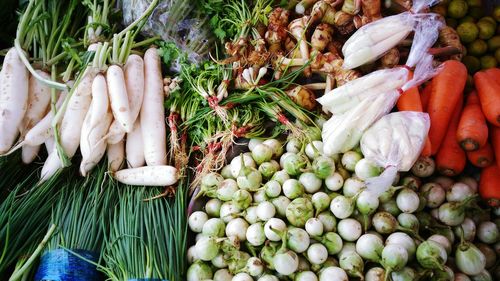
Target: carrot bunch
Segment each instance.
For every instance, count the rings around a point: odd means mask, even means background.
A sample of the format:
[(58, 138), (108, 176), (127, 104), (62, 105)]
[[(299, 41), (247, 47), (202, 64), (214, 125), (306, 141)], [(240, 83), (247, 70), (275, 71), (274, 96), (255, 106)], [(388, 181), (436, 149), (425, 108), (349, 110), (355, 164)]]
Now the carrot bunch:
[(419, 92), (417, 88), (411, 89), (403, 94), (397, 104), (399, 110), (425, 111), (429, 113), (431, 124), (428, 137), (429, 141), (422, 152), (422, 156), (435, 156), (437, 170), (442, 174), (448, 176), (457, 176), (464, 170), (467, 160), (473, 165), (482, 169), (479, 190), (482, 197), (492, 206), (500, 206), (500, 68), (494, 68), (479, 72), (474, 75), (475, 90), (468, 93), (464, 100), (464, 90), (467, 78), (467, 69), (460, 61), (446, 61), (442, 66), (442, 70)]

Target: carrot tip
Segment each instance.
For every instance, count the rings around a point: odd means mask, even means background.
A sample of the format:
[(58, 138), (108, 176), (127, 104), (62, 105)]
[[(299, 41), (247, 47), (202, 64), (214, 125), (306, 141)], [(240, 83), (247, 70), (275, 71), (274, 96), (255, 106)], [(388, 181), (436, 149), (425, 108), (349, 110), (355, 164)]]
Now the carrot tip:
[(460, 146), (466, 151), (475, 151), (479, 149), (480, 147), (479, 143), (472, 139), (468, 138), (464, 140), (463, 139), (460, 143)]

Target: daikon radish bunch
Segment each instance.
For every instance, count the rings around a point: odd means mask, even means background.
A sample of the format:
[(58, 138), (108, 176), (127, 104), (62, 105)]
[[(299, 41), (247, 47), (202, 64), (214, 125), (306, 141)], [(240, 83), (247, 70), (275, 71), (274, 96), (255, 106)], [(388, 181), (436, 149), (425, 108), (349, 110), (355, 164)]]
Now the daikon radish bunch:
[(375, 195), (379, 195), (384, 192), (391, 186), (395, 179), (398, 171), (406, 172), (410, 170), (420, 154), (425, 142), (430, 126), (430, 120), (427, 113), (408, 111), (404, 111), (389, 114), (381, 118), (362, 135), (360, 147), (365, 158), (385, 169), (380, 176), (369, 178), (365, 180), (367, 188)]
[[(428, 25), (424, 22), (429, 21), (434, 22), (437, 14), (425, 13), (420, 12), (437, 2), (436, 0), (415, 0), (413, 7), (410, 11), (380, 19), (363, 26), (354, 33), (346, 42), (341, 49), (344, 56), (344, 62), (343, 67), (347, 69), (352, 69), (373, 61), (379, 58), (402, 41), (413, 31), (417, 31), (417, 26), (420, 24)], [(431, 34), (438, 31), (431, 29), (432, 30), (419, 29), (418, 32), (424, 32), (428, 36), (435, 36)]]

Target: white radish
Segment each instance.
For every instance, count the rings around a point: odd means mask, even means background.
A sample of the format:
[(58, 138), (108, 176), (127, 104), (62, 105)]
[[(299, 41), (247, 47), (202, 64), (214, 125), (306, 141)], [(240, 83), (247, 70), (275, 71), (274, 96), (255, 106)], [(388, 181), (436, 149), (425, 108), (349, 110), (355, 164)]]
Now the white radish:
[[(96, 74), (96, 70), (90, 65), (86, 67), (84, 74), (79, 83), (76, 90), (75, 89), (75, 94), (87, 96), (85, 95), (91, 95), (92, 91), (92, 85), (94, 78)], [(91, 52), (95, 52), (97, 49), (99, 44), (97, 43), (92, 43), (87, 49), (87, 51)]]
[(21, 60), (15, 48), (11, 48), (7, 53), (4, 59), (2, 70), (0, 74), (0, 155), (9, 151), (17, 138), (27, 107), (28, 99), (28, 80), (29, 78), (28, 71)]
[(107, 135), (107, 142), (110, 144), (115, 144), (123, 140), (124, 138), (126, 133), (118, 121), (114, 120), (110, 127), (109, 133)]
[[(23, 120), (22, 126), (20, 130), (22, 134), (29, 130), (41, 120), (47, 112), (48, 107), (51, 100), (51, 91), (50, 87), (40, 81), (33, 76), (31, 76), (29, 80), (28, 97), (28, 105), (26, 113)], [(39, 75), (46, 79), (50, 79), (50, 75), (46, 72), (39, 70), (35, 70)]]
[(133, 124), (131, 116), (130, 108), (123, 70), (120, 66), (116, 65), (111, 65), (108, 69), (106, 74), (106, 78), (108, 87), (108, 92), (112, 110), (114, 118), (119, 124), (125, 132), (131, 132)]
[(90, 128), (94, 128), (101, 122), (103, 117), (105, 116), (108, 111), (109, 107), (109, 101), (106, 80), (102, 74), (98, 74), (94, 79), (92, 85), (92, 109), (92, 113), (90, 117)]
[[(69, 158), (73, 157), (77, 150), (80, 142), (81, 132), (85, 117), (90, 106), (91, 100), (91, 95), (80, 92), (77, 89), (70, 99), (60, 127), (60, 141), (62, 147)], [(56, 148), (54, 148), (44, 164), (41, 174), (41, 181), (45, 181), (57, 172), (63, 165)]]
[(125, 145), (124, 141), (121, 141), (116, 144), (108, 144), (107, 148), (108, 170), (112, 172), (115, 172), (121, 169), (124, 161), (125, 159)]
[[(20, 130), (21, 135), (23, 135), (43, 118), (47, 111), (51, 98), (50, 91), (51, 91), (50, 87), (38, 80), (33, 76), (31, 76), (29, 81), (28, 100), (28, 106)], [(32, 145), (23, 145), (22, 150), (22, 159), (23, 163), (28, 164), (34, 161), (40, 149), (40, 145), (30, 146)], [(45, 79), (50, 79), (50, 75), (44, 71), (38, 70), (36, 72)]]
[[(53, 111), (49, 109), (49, 112), (33, 127), (27, 132), (22, 143), (24, 145), (29, 145), (33, 146), (40, 145), (47, 141), (47, 140), (53, 136), (52, 121), (54, 117)], [(63, 91), (60, 95), (56, 104), (56, 109), (59, 109), (67, 95), (67, 91)]]
[(49, 137), (44, 143), (47, 153), (49, 153), (54, 149), (55, 145), (55, 139), (53, 137)]
[(162, 165), (160, 166), (152, 166), (135, 168), (120, 170), (113, 174), (113, 177), (118, 181), (125, 184), (132, 185), (155, 186), (169, 186), (174, 184), (177, 182), (178, 178), (177, 170), (173, 166)]
[(137, 55), (133, 54), (128, 57), (124, 67), (125, 80), (130, 108), (132, 125), (135, 122), (139, 115), (141, 108), (143, 100), (144, 94), (144, 62), (142, 58)]
[(127, 134), (126, 151), (126, 157), (129, 168), (134, 168), (141, 167), (145, 165), (144, 150), (142, 134), (142, 128), (140, 125), (140, 121), (136, 119), (132, 132)]
[(107, 143), (103, 138), (108, 130), (113, 118), (111, 112), (106, 112), (101, 121), (96, 127), (91, 127), (91, 121), (94, 114), (94, 103), (92, 102), (89, 112), (87, 114), (82, 130), (80, 141), (80, 149), (82, 156), (82, 160), (80, 166), (80, 173), (85, 176), (97, 165), (104, 155), (106, 151)]
[(40, 145), (35, 146), (23, 145), (22, 148), (21, 158), (23, 163), (25, 164), (29, 164), (33, 162), (36, 158), (38, 155), (40, 149)]
[[(141, 109), (144, 93), (144, 62), (140, 56), (132, 54), (127, 59), (124, 69), (125, 80), (131, 115), (131, 122), (134, 123), (137, 119)], [(125, 131), (116, 119), (112, 124), (107, 137), (108, 144), (115, 144), (124, 139)]]
[(167, 157), (166, 132), (166, 124), (164, 118), (164, 105), (163, 82), (161, 72), (161, 68), (160, 59), (156, 48), (149, 48), (144, 55), (145, 75), (145, 81), (144, 98), (140, 114), (141, 125), (143, 138), (144, 152), (145, 160), (148, 166), (152, 166), (165, 165)]

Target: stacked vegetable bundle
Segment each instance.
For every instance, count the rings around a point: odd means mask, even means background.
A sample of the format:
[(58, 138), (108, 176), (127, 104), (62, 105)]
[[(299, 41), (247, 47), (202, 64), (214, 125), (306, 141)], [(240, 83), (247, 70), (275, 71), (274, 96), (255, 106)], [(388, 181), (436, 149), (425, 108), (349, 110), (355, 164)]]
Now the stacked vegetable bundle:
[[(250, 151), (234, 158), (219, 173), (211, 173), (203, 178), (198, 194), (210, 197), (203, 209), (192, 213), (188, 221), (190, 229), (196, 233), (196, 243), (188, 251), (188, 259), (191, 264), (186, 277), (189, 281), (210, 279), (218, 280), (347, 280), (352, 277), (368, 280), (453, 280), (454, 276), (460, 280), (493, 280), (486, 268), (493, 269), (496, 263), (496, 254), (492, 244), (498, 245), (499, 235), (497, 225), (490, 221), (490, 214), (477, 206), (477, 182), (467, 177), (463, 182), (447, 183), (438, 178), (422, 185), (418, 177), (408, 175), (394, 182), (394, 186), (378, 197), (366, 187), (364, 180), (379, 175), (382, 171), (357, 151), (351, 151), (330, 157), (324, 155), (322, 141), (313, 141), (305, 145), (291, 138), (284, 146), (277, 139), (258, 140), (252, 139), (249, 144)], [(433, 167), (417, 163), (413, 168), (414, 174), (427, 177), (433, 174)], [(472, 243), (477, 238), (479, 243)]]
[[(85, 30), (84, 44), (88, 44), (87, 52), (94, 59), (89, 63), (83, 63), (78, 55), (78, 49), (71, 50), (71, 58), (63, 80), (66, 84), (57, 82), (57, 67), (53, 65), (52, 77), (47, 72), (33, 70), (18, 42), (23, 39), (30, 43), (32, 29), (41, 28), (46, 24), (52, 23), (50, 17), (47, 22), (37, 23), (30, 27), (26, 26), (31, 17), (36, 17), (44, 5), (52, 5), (39, 1), (30, 1), (21, 21), (15, 47), (8, 52), (0, 75), (4, 81), (1, 95), (8, 102), (2, 103), (3, 114), (0, 120), (3, 130), (0, 153), (10, 152), (22, 147), (24, 163), (30, 163), (36, 158), (41, 144), (46, 143), (48, 156), (41, 173), (42, 181), (47, 180), (63, 167), (70, 165), (70, 160), (80, 147), (82, 158), (79, 171), (84, 176), (100, 162), (106, 152), (110, 170), (118, 181), (128, 184), (145, 185), (173, 185), (177, 180), (177, 170), (167, 165), (166, 125), (164, 121), (164, 96), (160, 60), (156, 48), (151, 48), (144, 53), (144, 60), (140, 55), (130, 54), (138, 28), (150, 14), (159, 1), (153, 1), (141, 17), (123, 30), (112, 35), (112, 45), (107, 40), (102, 28), (107, 26), (108, 1), (87, 3), (92, 14)], [(81, 71), (75, 74), (74, 81), (68, 81), (72, 74), (71, 66), (78, 62), (83, 65)], [(61, 32), (59, 39), (80, 34), (67, 33), (54, 24), (52, 32)], [(124, 161), (128, 162), (129, 169), (119, 171)], [(68, 24), (71, 14), (60, 15)], [(73, 10), (79, 5), (73, 0), (69, 8)], [(59, 42), (51, 55), (63, 47)], [(20, 132), (16, 147), (11, 148)], [(44, 43), (45, 38), (39, 37), (39, 42)], [(54, 88), (63, 90), (59, 95)], [(52, 15), (53, 19), (57, 19), (57, 15)], [(32, 74), (29, 79), (29, 70)]]

